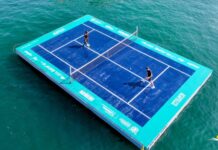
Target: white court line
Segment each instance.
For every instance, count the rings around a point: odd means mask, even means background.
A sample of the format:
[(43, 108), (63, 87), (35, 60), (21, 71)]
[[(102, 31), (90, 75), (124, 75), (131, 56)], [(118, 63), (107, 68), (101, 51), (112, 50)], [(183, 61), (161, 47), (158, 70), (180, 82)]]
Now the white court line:
[[(84, 36), (83, 33), (82, 35), (68, 42), (63, 45), (62, 45), (59, 47), (51, 51), (52, 53), (62, 48), (71, 43)], [(94, 30), (93, 28), (92, 30), (87, 33), (90, 33), (94, 31)]]
[[(162, 61), (158, 59), (143, 52), (125, 43), (123, 43), (123, 44), (132, 49), (140, 53), (153, 59), (165, 65), (170, 67), (175, 70), (181, 73), (186, 75), (187, 76), (192, 76), (188, 74), (183, 71), (180, 70)], [(89, 28), (94, 30), (102, 34), (103, 35), (104, 35), (118, 42), (120, 41), (112, 37), (111, 36), (104, 33), (96, 29), (89, 26), (90, 25), (83, 24), (83, 25), (88, 27)]]
[[(145, 87), (138, 93), (129, 101), (128, 102), (129, 105), (134, 99), (135, 101), (135, 97), (136, 99), (146, 88), (147, 90), (148, 85), (149, 87), (151, 83), (150, 83)], [(166, 70), (170, 68), (169, 67), (168, 65), (157, 77), (153, 80), (153, 84), (165, 71), (166, 73)]]
[[(110, 59), (104, 56), (101, 56), (104, 58), (114, 64), (127, 71), (128, 72), (141, 79), (141, 80), (145, 78), (142, 78), (142, 77), (138, 75), (126, 68), (117, 63)], [(86, 48), (88, 49), (94, 53), (99, 55), (101, 54), (96, 51), (88, 47)], [(74, 41), (81, 45), (84, 45), (78, 41)], [(147, 80), (147, 82), (148, 82), (148, 81)]]
[(41, 48), (55, 57), (59, 59), (70, 67), (74, 68), (74, 67), (70, 65), (70, 64), (59, 57), (51, 52), (47, 49), (41, 45), (37, 45)]
[[(85, 76), (93, 82), (95, 83), (111, 94), (128, 105), (138, 112), (142, 115), (149, 119), (151, 118), (145, 114), (130, 104), (129, 104), (123, 99), (111, 91), (100, 84), (94, 80), (90, 77), (86, 75), (80, 71), (78, 69), (78, 72)], [(75, 68), (67, 62), (61, 58), (51, 52), (47, 49), (41, 45), (37, 45), (44, 50), (60, 60), (70, 67), (76, 70), (76, 68)]]

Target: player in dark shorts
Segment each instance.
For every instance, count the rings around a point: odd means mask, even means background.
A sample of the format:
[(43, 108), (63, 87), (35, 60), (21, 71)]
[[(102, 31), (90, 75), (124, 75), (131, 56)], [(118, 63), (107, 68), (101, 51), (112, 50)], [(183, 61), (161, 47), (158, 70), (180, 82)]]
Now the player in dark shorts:
[(90, 44), (88, 43), (89, 39), (88, 31), (85, 31), (84, 36), (84, 42), (83, 46), (86, 45), (84, 46), (90, 47)]
[[(153, 75), (151, 69), (148, 67), (146, 67), (147, 77), (146, 75), (145, 79), (150, 82), (150, 85), (153, 90), (155, 88), (154, 84), (152, 80)], [(142, 81), (145, 82), (145, 80)]]

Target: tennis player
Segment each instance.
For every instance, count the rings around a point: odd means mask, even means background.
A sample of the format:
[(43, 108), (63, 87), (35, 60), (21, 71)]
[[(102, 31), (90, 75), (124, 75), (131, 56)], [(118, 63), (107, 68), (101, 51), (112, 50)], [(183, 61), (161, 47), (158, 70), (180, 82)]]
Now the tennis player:
[(84, 46), (90, 47), (90, 44), (88, 43), (89, 39), (88, 31), (85, 31), (84, 36), (84, 42), (83, 46), (86, 45)]
[(148, 67), (146, 67), (147, 76), (144, 78), (146, 79), (142, 81), (145, 82), (145, 80), (146, 80), (150, 82), (150, 85), (153, 90), (155, 87), (152, 79), (153, 75), (151, 69)]

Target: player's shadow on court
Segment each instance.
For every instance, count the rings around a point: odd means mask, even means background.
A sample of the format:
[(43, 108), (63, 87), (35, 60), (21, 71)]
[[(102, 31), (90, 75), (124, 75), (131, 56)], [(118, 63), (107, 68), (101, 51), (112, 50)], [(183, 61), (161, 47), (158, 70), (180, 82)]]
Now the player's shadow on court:
[(123, 84), (126, 85), (127, 85), (133, 88), (140, 87), (145, 87), (145, 83), (141, 82), (143, 81), (138, 81), (136, 82), (127, 82)]
[(73, 44), (68, 47), (70, 48), (74, 48), (78, 50), (79, 51), (83, 50), (82, 51), (82, 52), (84, 56), (84, 58), (87, 58), (88, 57), (88, 53), (84, 50), (86, 48), (82, 45), (78, 44)]
[(69, 48), (82, 48), (83, 46), (84, 45), (76, 44), (72, 44), (74, 45), (70, 45)]

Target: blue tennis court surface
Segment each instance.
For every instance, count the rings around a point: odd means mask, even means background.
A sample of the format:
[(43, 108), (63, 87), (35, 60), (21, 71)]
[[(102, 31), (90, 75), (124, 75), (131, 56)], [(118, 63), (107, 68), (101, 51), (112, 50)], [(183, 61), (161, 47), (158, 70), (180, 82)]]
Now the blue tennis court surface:
[[(150, 148), (179, 113), (188, 103), (211, 74), (211, 70), (203, 66), (157, 46), (153, 44), (117, 28), (94, 17), (87, 15), (39, 38), (18, 48), (17, 53), (62, 88), (107, 122), (135, 144), (139, 147), (145, 146), (146, 148)], [(146, 67), (151, 68), (153, 75), (153, 80), (155, 88), (151, 88), (149, 80), (142, 82), (146, 75)], [(84, 40), (84, 32), (89, 31), (89, 39), (90, 47), (83, 46)]]

